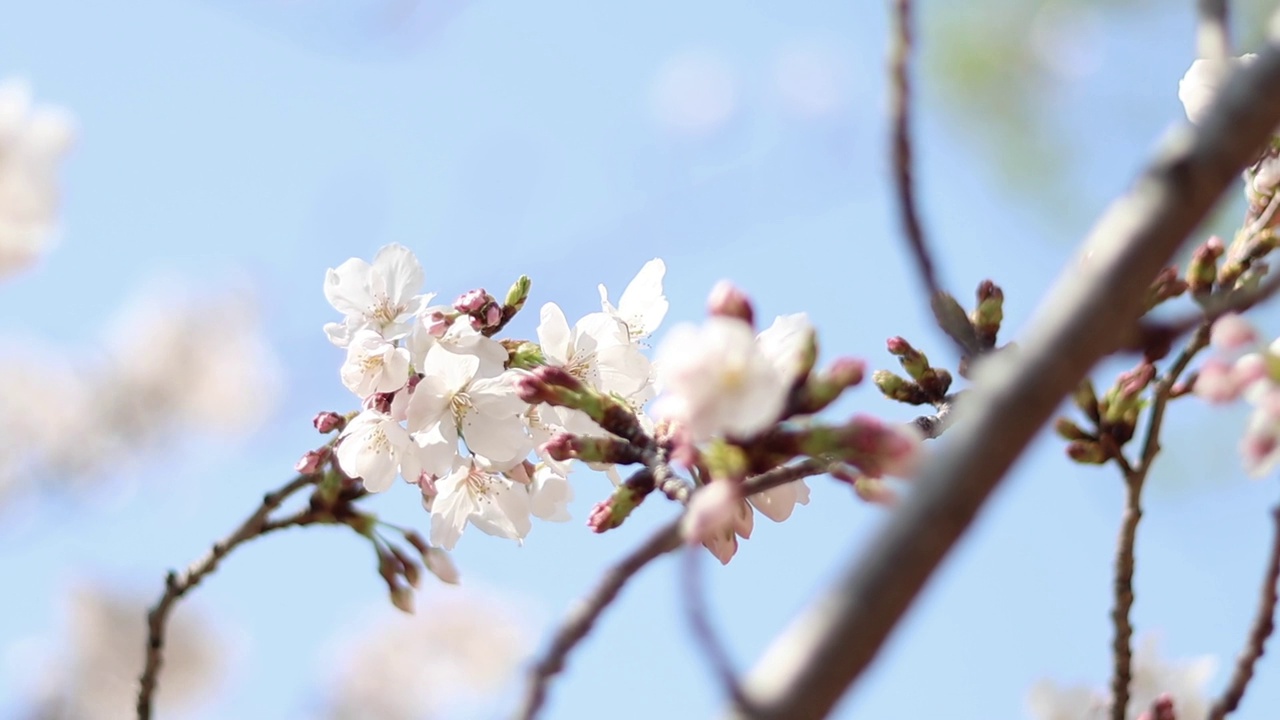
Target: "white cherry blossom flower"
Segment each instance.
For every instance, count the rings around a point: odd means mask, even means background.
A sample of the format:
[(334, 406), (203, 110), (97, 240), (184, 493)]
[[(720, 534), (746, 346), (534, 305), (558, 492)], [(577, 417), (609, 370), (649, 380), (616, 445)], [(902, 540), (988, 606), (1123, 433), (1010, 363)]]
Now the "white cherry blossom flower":
[(574, 498), (572, 487), (563, 473), (545, 463), (539, 463), (535, 469), (526, 488), (530, 498), (530, 508), (533, 515), (541, 519), (553, 522), (565, 522), (571, 519), (567, 504)]
[(416, 480), (417, 473), (408, 469), (416, 464), (411, 454), (414, 447), (407, 430), (390, 417), (374, 410), (365, 410), (348, 423), (335, 450), (335, 455), (342, 470), (351, 477), (361, 479), (365, 488), (370, 492), (381, 492), (391, 487), (403, 461), (406, 465), (406, 476)]
[(71, 145), (73, 133), (70, 117), (63, 110), (32, 106), (30, 89), (24, 81), (13, 79), (0, 82), (0, 278), (28, 267), (51, 243), (57, 223), (58, 189), (57, 167)]
[(747, 436), (764, 429), (776, 420), (783, 407), (790, 384), (760, 348), (749, 325), (739, 319), (717, 316), (708, 319), (701, 327), (684, 325), (673, 328), (659, 348), (656, 363), (658, 382), (664, 394), (654, 409), (657, 416), (678, 422), (686, 428), (695, 443), (719, 434)]
[(421, 370), (424, 375), (417, 385), (410, 399), (407, 411), (408, 426), (415, 434), (436, 435), (440, 439), (427, 444), (447, 449), (446, 455), (429, 454), (422, 470), (437, 476), (449, 470), (438, 463), (441, 458), (455, 454), (460, 434), (468, 448), (494, 470), (505, 470), (519, 462), (532, 450), (532, 440), (527, 433), (522, 415), (528, 407), (515, 393), (510, 373), (488, 378), (478, 377), (481, 360), (473, 355), (453, 353), (440, 344), (428, 351)]
[(646, 263), (625, 289), (616, 308), (609, 302), (607, 288), (602, 283), (598, 286), (603, 311), (619, 320), (625, 325), (631, 341), (635, 342), (652, 335), (665, 317), (669, 304), (663, 292), (662, 284), (666, 269), (663, 260), (655, 258)]
[(802, 480), (798, 480), (752, 495), (748, 499), (752, 506), (774, 522), (781, 522), (787, 520), (791, 515), (796, 505), (807, 505), (809, 501), (810, 491), (806, 483)]
[(805, 356), (813, 342), (815, 331), (806, 313), (799, 313), (783, 316), (778, 316), (770, 327), (761, 332), (757, 337), (757, 342), (762, 353), (772, 361), (778, 372), (793, 383), (805, 368)]
[(390, 341), (410, 332), (412, 320), (435, 295), (418, 295), (424, 279), (422, 267), (412, 251), (400, 244), (390, 244), (379, 250), (371, 264), (360, 258), (352, 258), (326, 273), (323, 293), (334, 308), (345, 315), (343, 322), (326, 324), (325, 331), (335, 345), (345, 348), (359, 329), (371, 329)]
[(1256, 59), (1257, 55), (1251, 53), (1238, 57), (1219, 59), (1207, 59), (1203, 58), (1195, 60), (1179, 83), (1178, 96), (1184, 106), (1187, 117), (1194, 124), (1199, 124), (1204, 120), (1217, 94), (1224, 85), (1234, 70), (1249, 64)]
[(359, 397), (366, 397), (375, 393), (393, 392), (405, 386), (408, 381), (410, 361), (409, 351), (385, 340), (379, 333), (368, 329), (363, 329), (356, 332), (347, 348), (348, 354), (340, 372), (344, 385)]
[(431, 544), (447, 550), (453, 550), (467, 523), (473, 525), (480, 531), (493, 536), (522, 540), (531, 529), (531, 509), (530, 496), (525, 487), (495, 473), (483, 469), (470, 460), (457, 463), (452, 471), (435, 482), (436, 495), (431, 502)]

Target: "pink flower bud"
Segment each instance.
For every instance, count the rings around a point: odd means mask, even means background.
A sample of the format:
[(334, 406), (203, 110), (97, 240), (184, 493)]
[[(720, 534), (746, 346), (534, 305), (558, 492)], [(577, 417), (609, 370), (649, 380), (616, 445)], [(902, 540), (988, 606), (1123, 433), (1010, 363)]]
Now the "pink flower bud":
[(856, 495), (864, 501), (886, 507), (894, 507), (898, 501), (898, 495), (883, 479), (862, 477), (855, 480), (853, 484)]
[(1237, 373), (1225, 361), (1215, 358), (1210, 358), (1200, 369), (1193, 387), (1194, 394), (1207, 402), (1214, 403), (1225, 403), (1235, 401), (1239, 396), (1242, 389)]
[(488, 326), (496, 326), (502, 318), (502, 308), (496, 304), (490, 304), (485, 309), (484, 323)]
[(484, 288), (470, 290), (462, 294), (454, 301), (453, 306), (461, 312), (468, 313), (477, 311), (484, 307), (486, 303), (492, 300)]
[(336, 430), (342, 430), (346, 423), (344, 416), (328, 410), (317, 414), (313, 419), (313, 424), (318, 431), (323, 434), (327, 434)]
[(297, 472), (302, 475), (308, 475), (318, 473), (330, 457), (330, 451), (328, 447), (308, 451), (303, 457), (298, 460), (294, 467)]
[(425, 316), (424, 321), (426, 332), (437, 339), (443, 337), (451, 325), (452, 319), (439, 311), (432, 311)]
[(714, 285), (708, 300), (708, 312), (714, 316), (723, 316), (737, 318), (754, 327), (754, 313), (750, 299), (744, 292), (725, 279)]
[(460, 573), (447, 552), (440, 548), (430, 547), (423, 555), (424, 563), (428, 571), (447, 584), (456, 585), (460, 583)]
[(612, 498), (610, 498), (595, 504), (589, 514), (587, 525), (592, 532), (599, 534), (607, 531), (612, 528)]
[(1251, 324), (1238, 314), (1230, 313), (1220, 317), (1213, 323), (1211, 331), (1211, 345), (1217, 349), (1231, 351), (1254, 345), (1258, 342), (1257, 333)]

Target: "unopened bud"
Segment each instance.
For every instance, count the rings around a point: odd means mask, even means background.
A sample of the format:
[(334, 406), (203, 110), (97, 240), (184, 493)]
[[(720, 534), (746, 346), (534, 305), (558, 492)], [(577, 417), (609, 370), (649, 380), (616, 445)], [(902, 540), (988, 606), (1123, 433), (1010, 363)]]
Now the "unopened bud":
[(856, 479), (853, 483), (855, 494), (863, 501), (887, 507), (894, 507), (898, 501), (898, 494), (882, 479), (863, 476)]
[(708, 300), (708, 313), (714, 316), (732, 317), (743, 321), (754, 328), (754, 311), (749, 297), (741, 290), (727, 280), (723, 280), (714, 285)]
[(1100, 414), (1096, 392), (1090, 378), (1085, 377), (1078, 384), (1072, 395), (1073, 402), (1089, 419), (1096, 423), (1100, 421)]
[(459, 296), (453, 303), (453, 307), (461, 312), (468, 313), (474, 312), (481, 309), (492, 300), (492, 297), (482, 288), (467, 291)]
[(522, 309), (526, 302), (530, 292), (531, 286), (531, 281), (529, 277), (525, 275), (521, 275), (513, 284), (509, 289), (504, 300), (504, 307), (509, 308), (508, 312), (513, 315)]
[(1086, 440), (1096, 440), (1096, 437), (1082, 429), (1069, 419), (1064, 417), (1056, 419), (1054, 428), (1056, 433), (1061, 437), (1069, 441)]
[(558, 432), (542, 445), (542, 450), (554, 460), (561, 461), (576, 459), (596, 463), (629, 464), (641, 462), (643, 458), (639, 448), (626, 441), (611, 437), (583, 436), (565, 432)]
[(864, 361), (852, 358), (840, 358), (822, 374), (810, 374), (803, 387), (796, 405), (795, 414), (812, 414), (823, 410), (837, 399), (847, 389), (860, 383), (864, 377), (866, 365)]
[(395, 607), (405, 613), (412, 615), (415, 611), (415, 598), (412, 590), (403, 586), (398, 585), (390, 589), (390, 600)]
[(915, 405), (929, 404), (932, 400), (929, 395), (918, 385), (886, 370), (877, 370), (873, 375), (873, 382), (885, 397), (903, 403)]
[(978, 304), (970, 316), (978, 340), (984, 349), (993, 349), (996, 343), (997, 335), (1003, 321), (1003, 307), (1004, 297), (1002, 289), (990, 280), (984, 280), (978, 287), (976, 295)]
[(1149, 310), (1171, 298), (1177, 297), (1187, 290), (1189, 284), (1181, 278), (1176, 267), (1172, 266), (1164, 268), (1160, 271), (1148, 289), (1144, 304), (1144, 309)]
[(329, 411), (325, 411), (317, 414), (313, 419), (313, 424), (320, 433), (325, 434), (342, 430), (346, 424), (346, 419), (341, 415), (335, 412)]
[(1084, 464), (1104, 464), (1108, 461), (1107, 453), (1097, 441), (1090, 441), (1082, 440), (1069, 443), (1066, 450), (1068, 457), (1076, 462)]
[(911, 378), (918, 381), (930, 368), (929, 362), (926, 355), (913, 347), (908, 341), (901, 337), (891, 337), (886, 343), (888, 351), (898, 357), (903, 368)]
[(460, 577), (458, 569), (447, 552), (440, 548), (430, 547), (422, 553), (425, 568), (440, 580), (448, 584), (456, 585), (460, 583)]
[(1199, 298), (1212, 292), (1218, 272), (1217, 263), (1225, 250), (1224, 246), (1220, 238), (1213, 236), (1194, 250), (1186, 271), (1185, 282), (1192, 293)]
[(309, 475), (318, 473), (324, 466), (330, 456), (330, 450), (327, 446), (322, 448), (311, 450), (304, 454), (305, 455), (296, 462), (294, 470), (301, 475)]

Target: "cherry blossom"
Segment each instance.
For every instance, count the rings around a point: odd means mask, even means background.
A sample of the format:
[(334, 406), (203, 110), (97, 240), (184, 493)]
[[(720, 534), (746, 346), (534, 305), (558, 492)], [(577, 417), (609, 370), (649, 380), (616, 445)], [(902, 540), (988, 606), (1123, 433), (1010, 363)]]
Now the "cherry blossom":
[(480, 531), (493, 536), (521, 540), (530, 532), (531, 498), (525, 487), (495, 473), (483, 469), (470, 460), (460, 460), (451, 472), (435, 481), (436, 496), (431, 500), (431, 543), (446, 550), (453, 550), (467, 523), (473, 525)]
[(777, 371), (790, 381), (794, 382), (807, 369), (812, 360), (805, 360), (814, 344), (815, 331), (806, 314), (799, 313), (777, 317), (771, 326), (758, 334), (757, 341), (762, 353), (772, 361)]
[(356, 332), (347, 348), (348, 354), (340, 372), (344, 385), (359, 397), (366, 397), (375, 393), (384, 393), (397, 391), (407, 383), (410, 363), (409, 351), (385, 340), (379, 333), (368, 329), (363, 329)]
[(775, 522), (781, 522), (787, 520), (791, 515), (796, 505), (807, 505), (809, 501), (810, 491), (806, 483), (802, 480), (797, 480), (753, 495), (748, 498), (749, 503), (767, 517)]
[(441, 462), (455, 453), (460, 434), (470, 450), (494, 470), (506, 470), (522, 460), (532, 450), (532, 440), (526, 430), (522, 415), (528, 406), (516, 396), (510, 373), (488, 378), (478, 376), (481, 362), (477, 356), (452, 352), (438, 344), (426, 353), (422, 369), (423, 376), (416, 386), (408, 405), (407, 414), (409, 429), (424, 438), (433, 438), (430, 442), (419, 442), (420, 446), (433, 446), (445, 452), (426, 455), (423, 471), (436, 476), (449, 470)]
[(781, 412), (790, 384), (760, 348), (750, 326), (741, 320), (724, 317), (711, 317), (701, 326), (684, 325), (674, 328), (659, 347), (656, 363), (658, 382), (664, 393), (654, 410), (658, 416), (682, 423), (695, 443), (720, 434), (748, 436), (763, 429), (776, 420)]
[(1199, 124), (1205, 119), (1216, 95), (1234, 70), (1247, 65), (1256, 59), (1257, 55), (1251, 53), (1239, 57), (1220, 59), (1209, 59), (1203, 58), (1195, 60), (1179, 83), (1178, 96), (1184, 106), (1187, 117), (1193, 124)]
[[(368, 492), (383, 492), (391, 486), (404, 461), (408, 461), (406, 469), (412, 465), (414, 459), (411, 454), (414, 447), (406, 429), (389, 416), (374, 410), (365, 410), (348, 423), (335, 450), (335, 455), (342, 470), (353, 478), (360, 478)], [(418, 473), (409, 470), (405, 476), (416, 479)]]
[(662, 285), (666, 269), (664, 261), (655, 258), (646, 263), (624, 290), (616, 308), (609, 302), (607, 288), (602, 283), (598, 287), (603, 311), (621, 321), (625, 326), (631, 341), (639, 341), (653, 334), (664, 319), (669, 307)]
[(326, 273), (323, 293), (334, 308), (345, 315), (342, 323), (327, 323), (324, 329), (332, 343), (340, 347), (346, 347), (356, 332), (362, 329), (371, 329), (390, 341), (403, 336), (410, 331), (414, 317), (422, 310), (434, 295), (418, 295), (424, 279), (422, 267), (413, 252), (402, 245), (392, 244), (379, 249), (372, 264), (360, 258), (352, 258)]
[(50, 244), (56, 227), (58, 201), (57, 168), (72, 143), (73, 132), (70, 116), (60, 109), (33, 106), (29, 86), (21, 80), (12, 79), (0, 82), (0, 278), (28, 267)]

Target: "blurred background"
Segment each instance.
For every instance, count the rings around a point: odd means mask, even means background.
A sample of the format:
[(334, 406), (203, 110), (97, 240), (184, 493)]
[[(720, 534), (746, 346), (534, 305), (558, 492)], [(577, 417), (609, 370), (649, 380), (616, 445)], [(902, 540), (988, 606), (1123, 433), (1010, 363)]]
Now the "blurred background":
[[(759, 317), (807, 310), (820, 332), (824, 361), (850, 354), (892, 368), (883, 340), (902, 334), (944, 366), (955, 360), (930, 318), (905, 255), (889, 190), (886, 105), (887, 10), (882, 3), (500, 3), (483, 0), (145, 0), (121, 6), (50, 0), (0, 10), (0, 78), (24, 77), (39, 103), (64, 107), (74, 119), (75, 142), (60, 172), (59, 237), (35, 266), (0, 283), (0, 716), (36, 718), (130, 718), (143, 645), (142, 609), (159, 594), (166, 569), (185, 566), (242, 520), (320, 439), (309, 422), (316, 411), (353, 409), (321, 325), (337, 318), (320, 291), (325, 269), (394, 241), (412, 247), (426, 266), (427, 288), (447, 299), (477, 286), (499, 294), (522, 272), (534, 278), (531, 309), (554, 300), (573, 318), (598, 308), (597, 283), (617, 294), (648, 258), (666, 259), (670, 325), (699, 318), (710, 286), (727, 277), (752, 293)], [(341, 528), (292, 529), (239, 549), (177, 612), (158, 706), (161, 718), (505, 718), (518, 701), (521, 668), (569, 605), (675, 509), (652, 501), (617, 531), (596, 537), (581, 524), (609, 481), (580, 469), (571, 524), (538, 524), (523, 546), (470, 531), (454, 553), (464, 586), (426, 585), (412, 619), (392, 610), (369, 547)], [(965, 3), (921, 2), (915, 135), (923, 213), (947, 285), (965, 301), (984, 277), (1006, 289), (1006, 339), (1015, 339), (1095, 216), (1129, 182), (1161, 133), (1183, 118), (1176, 85), (1194, 56), (1194, 2), (984, 0)], [(838, 718), (1028, 718), (1027, 692), (1040, 679), (1102, 688), (1109, 677), (1111, 559), (1123, 501), (1116, 471), (1071, 465), (1048, 435), (1032, 448), (837, 714)], [(1139, 536), (1135, 627), (1170, 659), (1219, 658), (1209, 690), (1223, 686), (1252, 616), (1278, 495), (1275, 479), (1246, 480), (1235, 452), (1245, 410), (1209, 409), (1190, 399), (1174, 405)], [(547, 718), (710, 717), (724, 700), (684, 622), (679, 564), (667, 557), (640, 574), (552, 686)], [(859, 503), (844, 486), (814, 479), (812, 502), (780, 526), (762, 520), (727, 568), (703, 562), (715, 623), (742, 669), (885, 520), (884, 510)], [(1280, 664), (1268, 654), (1237, 718), (1269, 719), (1280, 704)], [(426, 530), (417, 491), (401, 485), (369, 502), (383, 519)], [(1242, 50), (1257, 44), (1270, 2), (1237, 2), (1233, 18)], [(862, 388), (837, 408), (905, 419), (913, 413)], [(1243, 208), (1234, 195), (1205, 232), (1231, 232)], [(1266, 308), (1254, 318), (1270, 338), (1280, 334), (1280, 314)], [(513, 336), (532, 336), (536, 311), (513, 324)], [(1099, 368), (1103, 387), (1127, 364)]]

